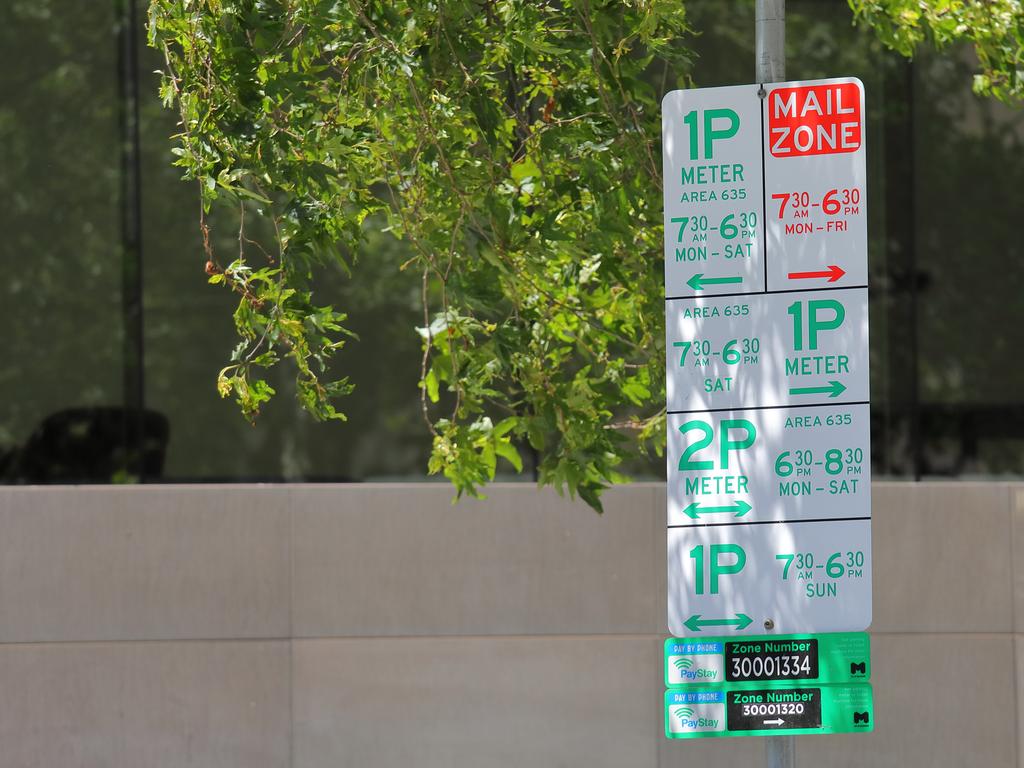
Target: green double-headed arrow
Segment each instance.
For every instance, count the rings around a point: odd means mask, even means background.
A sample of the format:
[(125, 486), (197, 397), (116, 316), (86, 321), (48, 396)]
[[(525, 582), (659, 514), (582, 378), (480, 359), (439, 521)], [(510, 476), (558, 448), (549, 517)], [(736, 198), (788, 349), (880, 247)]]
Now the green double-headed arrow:
[(722, 284), (733, 284), (742, 283), (743, 279), (742, 276), (710, 278), (705, 278), (702, 273), (698, 273), (689, 279), (686, 284), (692, 289), (696, 291), (701, 291), (706, 286)]
[(684, 509), (683, 514), (696, 521), (700, 515), (704, 514), (727, 513), (734, 513), (735, 517), (741, 517), (748, 513), (752, 508), (750, 504), (741, 500), (729, 506), (701, 507), (699, 502), (693, 502)]
[(753, 620), (745, 614), (737, 613), (735, 619), (701, 619), (701, 615), (692, 615), (684, 624), (691, 632), (700, 632), (705, 627), (729, 626), (734, 627), (737, 631), (741, 631), (751, 624)]
[(789, 395), (795, 395), (826, 394), (833, 398), (844, 392), (846, 388), (841, 382), (833, 380), (828, 382), (826, 386), (807, 387), (789, 388)]

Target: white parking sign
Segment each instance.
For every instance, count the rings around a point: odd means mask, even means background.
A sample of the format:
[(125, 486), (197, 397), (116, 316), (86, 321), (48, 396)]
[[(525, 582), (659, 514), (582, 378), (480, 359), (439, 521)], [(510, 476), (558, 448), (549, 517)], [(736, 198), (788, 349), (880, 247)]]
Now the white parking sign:
[(674, 91), (663, 102), (668, 450), (668, 619), (670, 632), (676, 636), (853, 631), (865, 629), (871, 622), (870, 448), (864, 92), (858, 79), (840, 79)]

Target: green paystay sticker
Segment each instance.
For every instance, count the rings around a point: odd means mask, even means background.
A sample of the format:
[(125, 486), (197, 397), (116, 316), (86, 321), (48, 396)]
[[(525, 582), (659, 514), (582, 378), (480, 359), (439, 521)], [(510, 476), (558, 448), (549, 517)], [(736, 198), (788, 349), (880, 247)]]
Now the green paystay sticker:
[(873, 697), (870, 683), (849, 685), (783, 685), (777, 684), (741, 685), (669, 690), (665, 695), (665, 721), (666, 737), (672, 739), (783, 735), (801, 735), (869, 732), (874, 729)]
[(667, 687), (680, 687), (698, 684), (713, 684), (782, 681), (801, 681), (831, 683), (864, 682), (870, 679), (870, 637), (866, 632), (851, 633), (801, 634), (744, 637), (668, 638), (664, 645), (665, 683)]

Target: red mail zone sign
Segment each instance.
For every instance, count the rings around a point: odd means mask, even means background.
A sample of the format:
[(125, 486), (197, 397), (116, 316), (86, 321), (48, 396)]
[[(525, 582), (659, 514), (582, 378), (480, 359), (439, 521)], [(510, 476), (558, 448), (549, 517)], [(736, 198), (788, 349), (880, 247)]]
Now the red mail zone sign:
[(863, 132), (863, 113), (861, 93), (856, 83), (848, 82), (781, 88), (770, 91), (768, 97), (769, 147), (774, 157), (787, 157), (854, 152), (861, 147)]

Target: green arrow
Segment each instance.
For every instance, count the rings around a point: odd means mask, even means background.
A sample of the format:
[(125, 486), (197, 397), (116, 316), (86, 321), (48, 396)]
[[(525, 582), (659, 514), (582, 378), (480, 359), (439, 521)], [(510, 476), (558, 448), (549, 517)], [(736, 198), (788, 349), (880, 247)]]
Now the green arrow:
[(793, 388), (789, 388), (789, 394), (794, 395), (817, 394), (823, 394), (828, 393), (831, 398), (836, 397), (847, 389), (840, 381), (829, 381), (828, 386)]
[(705, 278), (701, 272), (693, 276), (686, 284), (692, 289), (696, 291), (704, 290), (704, 286), (721, 284), (742, 283), (743, 279), (741, 276), (712, 278)]
[(692, 615), (684, 624), (691, 632), (700, 632), (703, 627), (726, 626), (733, 626), (737, 631), (741, 631), (752, 623), (752, 619), (748, 616), (738, 612), (735, 619), (708, 619), (702, 620), (700, 615)]
[(748, 513), (752, 508), (750, 504), (742, 500), (736, 502), (730, 506), (707, 507), (701, 508), (699, 502), (693, 502), (683, 510), (683, 514), (694, 520), (698, 519), (699, 515), (703, 514), (726, 513), (735, 513), (735, 517), (741, 517)]

